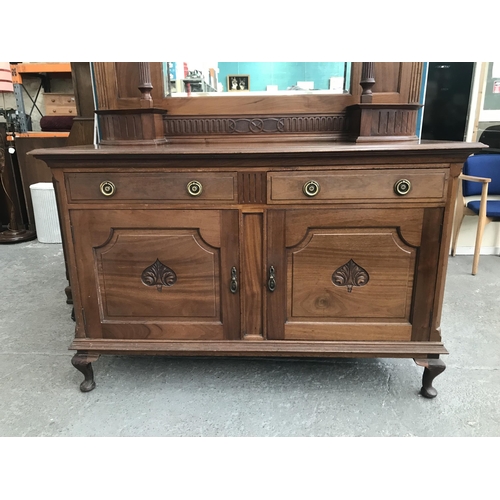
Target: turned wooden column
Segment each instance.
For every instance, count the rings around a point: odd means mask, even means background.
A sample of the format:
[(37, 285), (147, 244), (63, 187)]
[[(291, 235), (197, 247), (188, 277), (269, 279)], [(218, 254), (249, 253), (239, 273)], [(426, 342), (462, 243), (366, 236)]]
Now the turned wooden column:
[(154, 107), (154, 102), (152, 95), (153, 86), (151, 80), (150, 62), (139, 62), (137, 67), (139, 72), (139, 83), (138, 88), (141, 93), (140, 99), (136, 100), (137, 108), (106, 109), (97, 111), (101, 125), (101, 136), (100, 145), (152, 145), (163, 144), (167, 142), (165, 132), (164, 117), (168, 111)]
[(145, 108), (149, 108), (153, 107), (153, 100), (151, 94), (153, 87), (151, 80), (151, 75), (150, 66), (149, 62), (139, 62), (139, 74), (140, 80), (138, 88), (141, 92), (141, 107)]
[(360, 85), (363, 89), (360, 98), (360, 103), (346, 107), (346, 116), (348, 139), (357, 142), (413, 141), (418, 140), (416, 133), (416, 124), (418, 111), (421, 105), (417, 103), (397, 102), (385, 102), (382, 95), (375, 93), (378, 98), (373, 102), (373, 88), (375, 84), (375, 63), (371, 62), (362, 62)]
[(361, 96), (361, 103), (371, 103), (373, 94), (372, 93), (372, 88), (375, 84), (374, 66), (374, 62), (362, 62), (362, 71), (360, 84), (363, 90)]

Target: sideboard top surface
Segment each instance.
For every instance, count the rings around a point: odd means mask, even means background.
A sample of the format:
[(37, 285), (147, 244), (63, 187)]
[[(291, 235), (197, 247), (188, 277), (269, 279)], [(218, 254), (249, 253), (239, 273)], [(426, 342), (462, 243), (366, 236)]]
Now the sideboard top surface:
[(463, 164), (467, 157), (482, 150), (485, 146), (479, 143), (426, 141), (396, 141), (368, 144), (313, 142), (270, 143), (239, 142), (235, 143), (202, 143), (170, 144), (143, 146), (80, 146), (34, 150), (30, 154), (47, 163), (49, 167), (55, 169), (90, 168), (94, 169), (119, 168), (124, 169), (165, 168), (176, 169), (185, 167), (198, 168), (271, 168), (280, 170), (287, 169), (318, 167), (334, 169), (354, 169), (369, 165), (373, 168), (399, 168), (411, 162), (413, 168), (424, 168), (431, 164)]
[(213, 142), (182, 144), (170, 144), (143, 146), (103, 146), (97, 145), (42, 149), (33, 150), (30, 154), (42, 159), (70, 158), (100, 156), (134, 156), (147, 157), (220, 155), (224, 156), (259, 155), (279, 156), (288, 155), (295, 156), (308, 155), (350, 155), (356, 154), (363, 155), (381, 155), (402, 153), (409, 155), (448, 153), (471, 154), (485, 148), (484, 144), (477, 142), (428, 141), (400, 141), (365, 144), (357, 144), (350, 142), (299, 142), (277, 143), (253, 142), (221, 143)]

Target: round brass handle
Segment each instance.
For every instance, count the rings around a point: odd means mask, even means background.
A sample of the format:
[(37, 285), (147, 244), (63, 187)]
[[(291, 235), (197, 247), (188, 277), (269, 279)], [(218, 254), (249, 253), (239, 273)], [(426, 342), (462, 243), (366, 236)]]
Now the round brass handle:
[(188, 193), (192, 196), (198, 196), (202, 193), (203, 187), (201, 183), (199, 181), (193, 180), (194, 181), (190, 181), (187, 185), (187, 189)]
[(112, 196), (116, 191), (116, 187), (113, 182), (109, 181), (103, 181), (100, 185), (100, 189), (101, 193), (105, 196)]
[(319, 183), (313, 180), (311, 180), (306, 182), (303, 186), (303, 191), (306, 196), (312, 197), (316, 196), (319, 192), (320, 191), (320, 187)]
[(403, 196), (408, 194), (410, 192), (411, 188), (411, 183), (409, 180), (405, 179), (401, 179), (395, 183), (394, 188), (396, 194)]

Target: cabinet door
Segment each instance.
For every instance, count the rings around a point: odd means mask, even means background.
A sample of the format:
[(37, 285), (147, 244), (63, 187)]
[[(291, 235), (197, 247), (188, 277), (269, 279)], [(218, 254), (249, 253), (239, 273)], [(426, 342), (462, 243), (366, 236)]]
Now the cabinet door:
[(190, 339), (195, 340), (236, 338), (239, 334), (239, 299), (237, 290), (238, 272), (238, 214), (234, 210), (70, 210), (83, 320), (87, 337), (115, 339)]
[[(323, 210), (299, 209), (269, 211), (267, 215), (268, 231), (268, 247), (267, 251), (268, 279), (272, 276), (274, 291), (268, 291), (267, 324), (267, 337), (271, 339), (357, 341), (413, 341), (414, 295), (432, 294), (434, 284), (431, 271), (423, 272), (419, 284), (416, 277), (420, 269), (435, 267), (430, 258), (423, 260), (423, 256), (432, 253), (438, 254), (439, 238), (434, 238), (422, 255), (421, 246), (426, 209), (359, 209), (344, 208)], [(438, 236), (440, 229), (438, 224), (433, 230)]]

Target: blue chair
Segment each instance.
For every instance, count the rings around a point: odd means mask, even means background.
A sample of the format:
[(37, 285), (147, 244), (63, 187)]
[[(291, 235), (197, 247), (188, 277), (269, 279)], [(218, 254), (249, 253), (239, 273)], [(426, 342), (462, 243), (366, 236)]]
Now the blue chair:
[(463, 219), (465, 215), (478, 215), (478, 221), (472, 270), (472, 275), (476, 275), (478, 267), (482, 238), (486, 224), (500, 218), (500, 154), (481, 154), (470, 156), (465, 162), (463, 172), (460, 177), (462, 180), (456, 205), (455, 216), (455, 222), (453, 232), (451, 254), (455, 256), (458, 236)]

